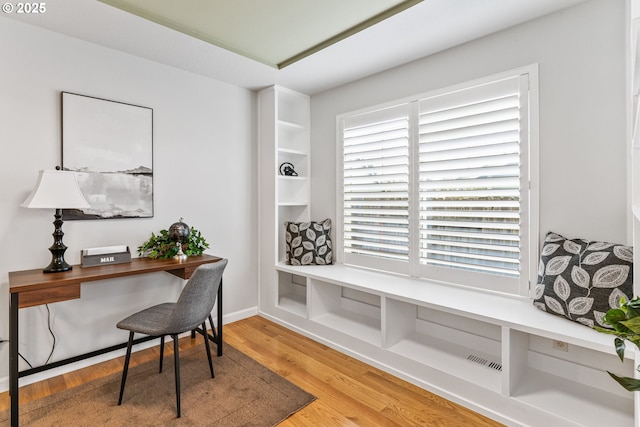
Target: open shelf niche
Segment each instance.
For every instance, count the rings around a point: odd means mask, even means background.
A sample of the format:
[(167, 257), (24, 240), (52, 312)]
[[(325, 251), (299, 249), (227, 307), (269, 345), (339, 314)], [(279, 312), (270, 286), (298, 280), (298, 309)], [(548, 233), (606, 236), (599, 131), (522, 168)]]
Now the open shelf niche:
[(381, 345), (382, 340), (381, 315), (381, 296), (366, 293), (310, 278), (311, 288), (311, 299), (310, 320), (355, 338), (377, 346)]
[(501, 328), (496, 325), (471, 320), (408, 303), (387, 298), (386, 311), (387, 324), (386, 345), (391, 352), (419, 363), (427, 361), (430, 367), (449, 373), (493, 391), (500, 392), (502, 383), (501, 338)]
[(277, 306), (282, 309), (302, 317), (307, 317), (307, 288), (306, 284), (307, 280), (305, 277), (296, 275), (290, 273), (279, 271), (278, 274), (278, 297)]

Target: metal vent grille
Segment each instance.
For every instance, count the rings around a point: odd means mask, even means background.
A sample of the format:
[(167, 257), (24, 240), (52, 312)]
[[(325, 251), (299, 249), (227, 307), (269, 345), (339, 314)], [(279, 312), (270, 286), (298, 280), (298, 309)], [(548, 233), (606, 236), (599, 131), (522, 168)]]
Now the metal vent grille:
[(467, 360), (484, 366), (488, 366), (490, 368), (498, 371), (502, 371), (502, 365), (499, 363), (492, 361), (490, 361), (483, 357), (474, 354), (470, 354), (469, 356), (468, 354)]

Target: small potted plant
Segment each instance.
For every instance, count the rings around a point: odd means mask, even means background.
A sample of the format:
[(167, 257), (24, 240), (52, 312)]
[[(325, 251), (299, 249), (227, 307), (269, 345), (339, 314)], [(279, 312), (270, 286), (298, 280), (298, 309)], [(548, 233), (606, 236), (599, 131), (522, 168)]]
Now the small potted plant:
[[(152, 232), (151, 237), (137, 248), (138, 256), (146, 256), (153, 259), (163, 259), (172, 258), (178, 254), (180, 248), (168, 230), (163, 229), (157, 234)], [(182, 252), (187, 256), (196, 256), (201, 255), (209, 246), (206, 240), (196, 228), (190, 227), (188, 236), (181, 242)]]
[[(604, 320), (607, 324), (611, 325), (613, 329), (608, 329), (597, 327), (595, 329), (603, 333), (617, 335), (614, 342), (616, 352), (622, 362), (624, 358), (625, 347), (625, 341), (632, 342), (640, 351), (640, 298), (635, 298), (629, 301), (622, 297), (620, 304), (620, 308), (611, 309), (604, 315)], [(608, 371), (606, 372), (623, 387), (629, 391), (640, 391), (640, 379), (625, 377), (620, 377)], [(640, 371), (640, 366), (635, 369)]]

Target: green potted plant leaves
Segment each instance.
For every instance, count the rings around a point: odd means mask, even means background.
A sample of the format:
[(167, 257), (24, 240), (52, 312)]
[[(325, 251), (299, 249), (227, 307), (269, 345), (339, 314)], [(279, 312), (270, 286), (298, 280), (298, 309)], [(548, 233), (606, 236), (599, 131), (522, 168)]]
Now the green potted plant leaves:
[[(163, 229), (157, 234), (152, 232), (151, 237), (137, 248), (138, 256), (147, 256), (153, 259), (162, 259), (174, 257), (178, 252), (178, 248), (175, 241), (169, 235), (169, 230)], [(182, 244), (182, 250), (185, 255), (190, 256), (195, 256), (202, 255), (205, 249), (209, 248), (209, 244), (199, 231), (192, 227), (191, 228), (188, 236)]]
[[(613, 329), (608, 329), (597, 327), (595, 329), (603, 333), (617, 335), (614, 342), (616, 352), (622, 362), (624, 358), (625, 347), (625, 341), (632, 342), (640, 351), (640, 298), (635, 298), (629, 301), (622, 297), (620, 304), (620, 308), (611, 309), (604, 315), (604, 320), (607, 324), (611, 325)], [(625, 377), (620, 377), (608, 371), (606, 372), (623, 387), (629, 391), (640, 391), (640, 379)], [(640, 371), (640, 366), (635, 369)]]

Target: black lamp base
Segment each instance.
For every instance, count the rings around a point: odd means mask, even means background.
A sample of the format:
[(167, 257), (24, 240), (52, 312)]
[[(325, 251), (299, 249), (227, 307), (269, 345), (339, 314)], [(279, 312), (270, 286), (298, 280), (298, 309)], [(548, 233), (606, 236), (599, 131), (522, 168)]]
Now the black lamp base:
[(62, 260), (64, 262), (60, 263), (52, 261), (48, 266), (43, 269), (43, 273), (51, 273), (62, 272), (72, 270), (73, 267), (65, 262), (66, 261)]
[(64, 234), (62, 231), (62, 210), (57, 208), (54, 217), (55, 219), (53, 223), (55, 227), (54, 233), (52, 234), (54, 238), (54, 243), (49, 249), (52, 255), (52, 259), (49, 265), (43, 269), (43, 273), (52, 273), (68, 271), (72, 269), (72, 266), (67, 263), (64, 259), (64, 254), (67, 248), (63, 243), (62, 238)]

